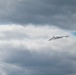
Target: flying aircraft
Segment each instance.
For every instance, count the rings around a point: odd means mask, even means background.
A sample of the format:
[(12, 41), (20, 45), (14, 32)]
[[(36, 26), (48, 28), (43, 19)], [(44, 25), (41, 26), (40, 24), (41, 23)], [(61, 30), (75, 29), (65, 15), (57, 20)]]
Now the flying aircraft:
[(49, 41), (62, 38), (65, 37), (70, 37), (68, 36), (55, 36), (57, 37), (53, 36), (52, 38), (47, 41)]

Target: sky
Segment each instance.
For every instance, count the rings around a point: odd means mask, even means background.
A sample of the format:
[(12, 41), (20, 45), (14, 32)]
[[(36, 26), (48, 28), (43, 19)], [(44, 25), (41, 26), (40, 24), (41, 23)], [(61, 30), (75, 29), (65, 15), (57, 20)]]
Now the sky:
[[(0, 75), (76, 75), (76, 0), (0, 0)], [(54, 36), (66, 36), (66, 35), (70, 36), (66, 38), (66, 37), (60, 39), (49, 41), (48, 40)]]

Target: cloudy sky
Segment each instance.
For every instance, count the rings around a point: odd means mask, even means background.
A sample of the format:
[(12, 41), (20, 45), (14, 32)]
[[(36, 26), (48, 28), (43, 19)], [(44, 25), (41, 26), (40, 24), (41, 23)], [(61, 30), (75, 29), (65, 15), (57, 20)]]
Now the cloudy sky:
[[(76, 75), (76, 0), (0, 0), (0, 75)], [(69, 37), (65, 38), (66, 37), (57, 40), (47, 41), (54, 36), (66, 36), (64, 35), (69, 35)]]

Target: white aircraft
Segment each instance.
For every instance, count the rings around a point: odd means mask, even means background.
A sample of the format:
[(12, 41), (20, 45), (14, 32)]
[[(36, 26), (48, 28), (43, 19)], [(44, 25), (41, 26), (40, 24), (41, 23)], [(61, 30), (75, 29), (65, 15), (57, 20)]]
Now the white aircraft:
[(62, 38), (65, 37), (70, 37), (68, 36), (55, 36), (57, 37), (53, 36), (52, 38), (47, 41), (49, 41)]

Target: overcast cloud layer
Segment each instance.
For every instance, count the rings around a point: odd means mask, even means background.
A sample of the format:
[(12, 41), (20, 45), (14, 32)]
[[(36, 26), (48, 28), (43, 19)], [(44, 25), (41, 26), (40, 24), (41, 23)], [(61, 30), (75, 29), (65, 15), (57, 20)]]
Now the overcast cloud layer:
[(0, 22), (1, 24), (12, 23), (23, 24), (25, 25), (30, 23), (38, 25), (37, 24), (43, 25), (46, 24), (58, 26), (62, 28), (72, 29), (76, 30), (76, 0), (0, 0)]
[[(76, 0), (0, 0), (0, 75), (76, 75)], [(57, 40), (47, 41), (54, 36), (66, 36), (64, 35), (69, 35), (69, 37), (65, 37)]]
[[(49, 26), (42, 26), (28, 25), (24, 27), (25, 26), (17, 25), (0, 25), (0, 75), (76, 75), (76, 39), (74, 35), (72, 35), (70, 31), (66, 31), (58, 28), (57, 27)], [(58, 36), (65, 35), (69, 35), (70, 37), (60, 39), (56, 40), (48, 41), (53, 35)]]

